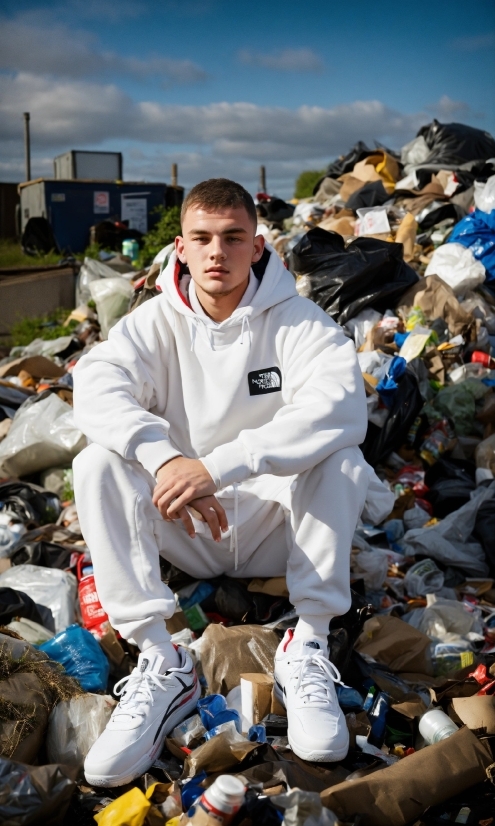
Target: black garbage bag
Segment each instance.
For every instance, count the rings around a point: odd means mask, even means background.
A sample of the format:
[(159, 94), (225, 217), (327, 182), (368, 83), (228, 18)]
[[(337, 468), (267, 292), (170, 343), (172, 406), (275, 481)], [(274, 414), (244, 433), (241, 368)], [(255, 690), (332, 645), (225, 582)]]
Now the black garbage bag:
[(32, 527), (55, 522), (61, 512), (60, 498), (55, 494), (45, 490), (37, 485), (22, 481), (13, 481), (0, 484), (0, 500), (3, 504), (4, 510), (12, 512), (18, 516), (24, 523)]
[(435, 118), (432, 123), (424, 126), (418, 131), (417, 136), (423, 136), (430, 150), (430, 154), (424, 164), (436, 164), (461, 165), (467, 161), (476, 160), (486, 160), (495, 157), (495, 140), (490, 133), (464, 124), (457, 123), (441, 124)]
[(346, 204), (346, 208), (355, 210), (368, 207), (381, 206), (392, 197), (388, 194), (381, 180), (366, 183), (363, 187), (351, 194)]
[(23, 541), (24, 536), (15, 548), (10, 557), (12, 566), (24, 564), (30, 564), (50, 568), (57, 568), (63, 570), (69, 568), (73, 551), (73, 548), (42, 540), (30, 542)]
[(28, 826), (28, 824), (43, 824), (43, 826), (56, 826), (62, 824), (73, 793), (76, 788), (75, 777), (76, 772), (66, 766), (58, 765), (30, 766), (0, 757), (0, 822), (12, 826)]
[[(53, 615), (50, 609), (36, 604), (28, 595), (21, 591), (8, 587), (0, 587), (0, 625), (4, 626), (9, 624), (12, 620), (18, 617), (28, 619), (46, 627), (54, 631)], [(44, 624), (51, 616), (51, 625)]]
[(259, 215), (269, 221), (277, 223), (283, 222), (286, 219), (292, 217), (295, 209), (295, 206), (286, 202), (279, 198), (271, 198), (256, 205), (256, 208)]
[(21, 245), (24, 253), (33, 256), (40, 254), (46, 254), (50, 252), (60, 252), (51, 226), (46, 218), (42, 217), (33, 217), (28, 220), (21, 238)]
[(490, 571), (490, 576), (495, 577), (495, 497), (484, 502), (478, 510), (473, 535), (482, 545)]
[(419, 224), (420, 228), (424, 232), (433, 227), (437, 224), (447, 219), (452, 219), (456, 223), (466, 216), (466, 212), (460, 205), (453, 203), (446, 203), (428, 211)]
[(338, 233), (326, 231), (318, 227), (306, 233), (290, 253), (290, 268), (293, 273), (309, 275), (312, 288), (311, 298), (339, 323), (344, 324), (368, 306), (380, 312), (396, 306), (400, 298), (419, 278), (416, 272), (403, 261), (403, 245), (360, 236), (346, 247), (343, 237)]
[(405, 442), (408, 433), (412, 425), (424, 405), (416, 376), (407, 368), (401, 379), (390, 410), (384, 425), (381, 429), (370, 422), (365, 440), (361, 446), (366, 461), (374, 467)]
[(5, 418), (13, 418), (16, 411), (20, 406), (32, 393), (32, 391), (22, 388), (17, 387), (4, 381), (0, 380), (0, 422)]
[(343, 174), (352, 171), (356, 163), (374, 154), (376, 150), (368, 148), (364, 142), (358, 141), (345, 156), (341, 156), (329, 165), (326, 173), (326, 177), (337, 178)]
[(442, 518), (455, 511), (470, 500), (470, 494), (476, 488), (475, 477), (475, 464), (464, 461), (444, 458), (437, 461), (425, 474), (425, 483), (429, 490), (425, 497), (432, 505), (435, 517)]
[(341, 616), (333, 617), (330, 622), (328, 639), (329, 649), (329, 658), (339, 670), (342, 676), (344, 675), (350, 660), (354, 646), (363, 629), (364, 623), (373, 615), (373, 607), (369, 604), (367, 599), (351, 588), (351, 606), (348, 612)]

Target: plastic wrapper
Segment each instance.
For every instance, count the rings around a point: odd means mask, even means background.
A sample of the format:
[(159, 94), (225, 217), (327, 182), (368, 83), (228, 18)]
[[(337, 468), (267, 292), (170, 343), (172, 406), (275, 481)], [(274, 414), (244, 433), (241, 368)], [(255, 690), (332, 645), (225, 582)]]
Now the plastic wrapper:
[(364, 237), (357, 238), (346, 247), (343, 237), (338, 234), (316, 228), (309, 231), (294, 248), (291, 254), (291, 271), (299, 275), (309, 275), (312, 285), (312, 299), (340, 324), (344, 324), (368, 306), (381, 313), (399, 303), (400, 296), (419, 279), (416, 272), (403, 261), (401, 245)]
[(201, 637), (204, 641), (201, 653), (201, 659), (203, 670), (210, 692), (226, 695), (233, 688), (239, 685), (241, 674), (259, 672), (272, 675), (274, 658), (279, 642), (279, 637), (274, 631), (255, 625), (246, 625), (227, 628), (222, 625), (210, 624)]
[(275, 806), (284, 810), (283, 826), (339, 826), (339, 822), (336, 816), (327, 808), (323, 807), (320, 795), (315, 792), (293, 789), (288, 793), (272, 796), (271, 801)]
[(59, 763), (76, 768), (82, 767), (85, 758), (90, 749), (104, 729), (117, 702), (109, 696), (99, 695), (88, 693), (59, 703), (53, 710), (49, 719), (46, 741), (46, 745), (48, 760), (52, 763)]
[(451, 287), (457, 296), (464, 295), (467, 291), (472, 290), (484, 282), (486, 277), (485, 268), (481, 262), (477, 261), (471, 250), (458, 243), (448, 243), (437, 248), (434, 252), (425, 272), (426, 276), (436, 274)]
[(115, 277), (92, 281), (89, 286), (92, 297), (96, 304), (101, 331), (101, 335), (103, 339), (107, 339), (109, 331), (120, 318), (125, 315), (128, 310), (130, 300), (133, 294), (133, 288), (124, 277)]
[(488, 213), (495, 209), (495, 175), (493, 175), (484, 183), (475, 181), (474, 186), (474, 200), (476, 208), (483, 212)]
[(199, 715), (196, 714), (192, 717), (185, 719), (184, 721), (174, 728), (170, 736), (181, 745), (187, 747), (194, 740), (201, 739), (206, 734), (206, 729), (203, 724)]
[(378, 323), (382, 318), (382, 314), (377, 312), (373, 309), (367, 308), (351, 319), (344, 325), (347, 332), (351, 333), (357, 349), (366, 341), (367, 334), (373, 329), (374, 325)]
[(487, 488), (479, 488), (472, 494), (473, 498), (465, 505), (458, 510), (448, 515), (440, 522), (429, 527), (407, 531), (402, 541), (406, 552), (410, 555), (416, 554), (433, 558), (443, 563), (460, 569), (468, 576), (475, 577), (479, 576), (486, 577), (489, 571), (482, 546), (471, 537), (475, 525), (478, 511), (482, 504), (488, 500), (492, 499), (495, 494), (495, 481)]
[(19, 541), (26, 530), (25, 526), (13, 514), (0, 512), (0, 558), (4, 557), (9, 557), (11, 551)]
[(34, 565), (26, 564), (14, 567), (0, 574), (0, 587), (10, 587), (26, 593), (34, 602), (49, 608), (53, 616), (56, 632), (62, 631), (74, 622), (75, 614), (75, 602), (77, 587), (77, 581), (72, 573), (56, 569), (50, 569)]
[(73, 793), (76, 787), (73, 774), (67, 767), (56, 765), (30, 766), (2, 758), (0, 760), (0, 821), (7, 826), (35, 826), (43, 824), (43, 826), (61, 826), (68, 808)]
[(351, 560), (351, 567), (354, 574), (363, 579), (368, 589), (377, 590), (381, 588), (387, 576), (388, 564), (388, 558), (386, 553), (381, 553), (377, 550), (369, 551), (364, 550), (352, 555)]
[(64, 666), (66, 673), (77, 679), (84, 690), (90, 692), (106, 691), (109, 672), (109, 662), (95, 638), (85, 629), (78, 625), (73, 624), (39, 647), (44, 652), (52, 659)]
[(418, 597), (441, 590), (444, 584), (444, 574), (438, 567), (433, 560), (426, 558), (414, 564), (407, 572), (404, 581), (405, 589), (409, 597)]
[(454, 643), (459, 642), (460, 638), (467, 638), (472, 633), (479, 636), (482, 631), (482, 625), (477, 612), (467, 610), (463, 603), (450, 599), (444, 599), (434, 594), (427, 594), (427, 608), (417, 608), (405, 615), (405, 620), (413, 627), (425, 634), (432, 640), (447, 643)]
[(8, 434), (0, 444), (0, 475), (21, 476), (31, 474), (56, 465), (69, 465), (73, 459), (86, 445), (86, 437), (75, 427), (72, 407), (52, 392), (48, 397), (34, 403), (26, 403), (18, 410)]

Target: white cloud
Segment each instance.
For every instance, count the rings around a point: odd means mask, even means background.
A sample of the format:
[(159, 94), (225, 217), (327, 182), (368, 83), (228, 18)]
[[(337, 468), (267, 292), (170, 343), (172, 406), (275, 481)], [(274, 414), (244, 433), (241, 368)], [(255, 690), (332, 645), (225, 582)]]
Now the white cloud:
[(325, 67), (324, 62), (320, 56), (311, 49), (307, 48), (287, 48), (271, 53), (258, 52), (247, 49), (243, 49), (238, 53), (238, 57), (241, 63), (264, 68), (277, 71), (292, 72), (322, 72)]
[(447, 95), (443, 95), (436, 103), (426, 106), (426, 110), (430, 112), (437, 117), (446, 120), (454, 117), (473, 118), (484, 118), (484, 113), (474, 111), (468, 102), (452, 99)]
[[(270, 187), (283, 196), (291, 195), (294, 178), (304, 168), (324, 168), (332, 158), (346, 152), (360, 138), (373, 147), (374, 140), (398, 148), (413, 137), (420, 126), (432, 119), (427, 111), (405, 114), (391, 109), (379, 101), (358, 101), (331, 108), (304, 106), (294, 110), (279, 106), (261, 106), (245, 102), (232, 103), (220, 102), (199, 106), (167, 105), (149, 101), (135, 101), (114, 85), (80, 80), (53, 80), (23, 71), (16, 76), (0, 76), (0, 173), (4, 179), (21, 179), (23, 171), (22, 112), (31, 112), (31, 123), (34, 175), (52, 175), (51, 160), (58, 153), (74, 148), (107, 148), (124, 150), (124, 170), (126, 179), (168, 180), (171, 161), (179, 162), (181, 182), (187, 187), (211, 175), (230, 175), (256, 190), (259, 164), (266, 163)], [(437, 105), (448, 106), (444, 98)]]
[(158, 79), (165, 86), (175, 83), (193, 83), (205, 80), (208, 75), (203, 69), (191, 60), (157, 56), (141, 59), (102, 50), (96, 38), (84, 30), (75, 31), (60, 24), (45, 26), (39, 24), (30, 16), (21, 19), (0, 21), (0, 69), (22, 72), (31, 72), (67, 78), (85, 78), (109, 72), (128, 75), (141, 80), (151, 77)]

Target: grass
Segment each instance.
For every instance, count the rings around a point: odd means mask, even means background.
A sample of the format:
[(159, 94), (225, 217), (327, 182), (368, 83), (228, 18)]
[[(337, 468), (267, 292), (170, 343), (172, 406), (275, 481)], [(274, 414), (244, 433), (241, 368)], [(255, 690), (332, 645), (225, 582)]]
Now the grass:
[(51, 252), (47, 254), (34, 256), (29, 256), (24, 254), (19, 243), (15, 241), (6, 239), (0, 239), (0, 268), (26, 267), (45, 266), (56, 265), (61, 259), (60, 253)]
[(10, 346), (26, 346), (31, 343), (34, 339), (39, 338), (46, 340), (53, 340), (63, 336), (70, 335), (78, 324), (75, 320), (70, 321), (67, 326), (62, 326), (69, 314), (68, 309), (60, 308), (51, 312), (37, 317), (21, 319), (13, 325), (10, 335)]

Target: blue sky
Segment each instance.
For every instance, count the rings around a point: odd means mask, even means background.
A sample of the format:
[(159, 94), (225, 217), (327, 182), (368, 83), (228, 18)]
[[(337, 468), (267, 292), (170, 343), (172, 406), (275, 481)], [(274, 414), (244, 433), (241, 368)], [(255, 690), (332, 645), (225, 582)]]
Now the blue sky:
[(383, 142), (397, 149), (415, 136), (418, 127), (436, 117), (442, 122), (461, 121), (495, 133), (495, 5), (492, 0), (434, 0), (400, 4), (387, 0), (307, 3), (291, 1), (160, 0), (69, 0), (44, 3), (3, 0), (0, 17), (0, 180), (19, 180), (23, 178), (22, 111), (32, 112), (33, 175), (51, 176), (53, 156), (69, 149), (112, 149), (124, 151), (124, 177), (128, 180), (168, 180), (171, 161), (179, 162), (179, 180), (187, 187), (206, 177), (227, 174), (256, 191), (259, 164), (266, 165), (269, 190), (290, 197), (297, 172), (307, 168), (320, 169), (359, 139)]

